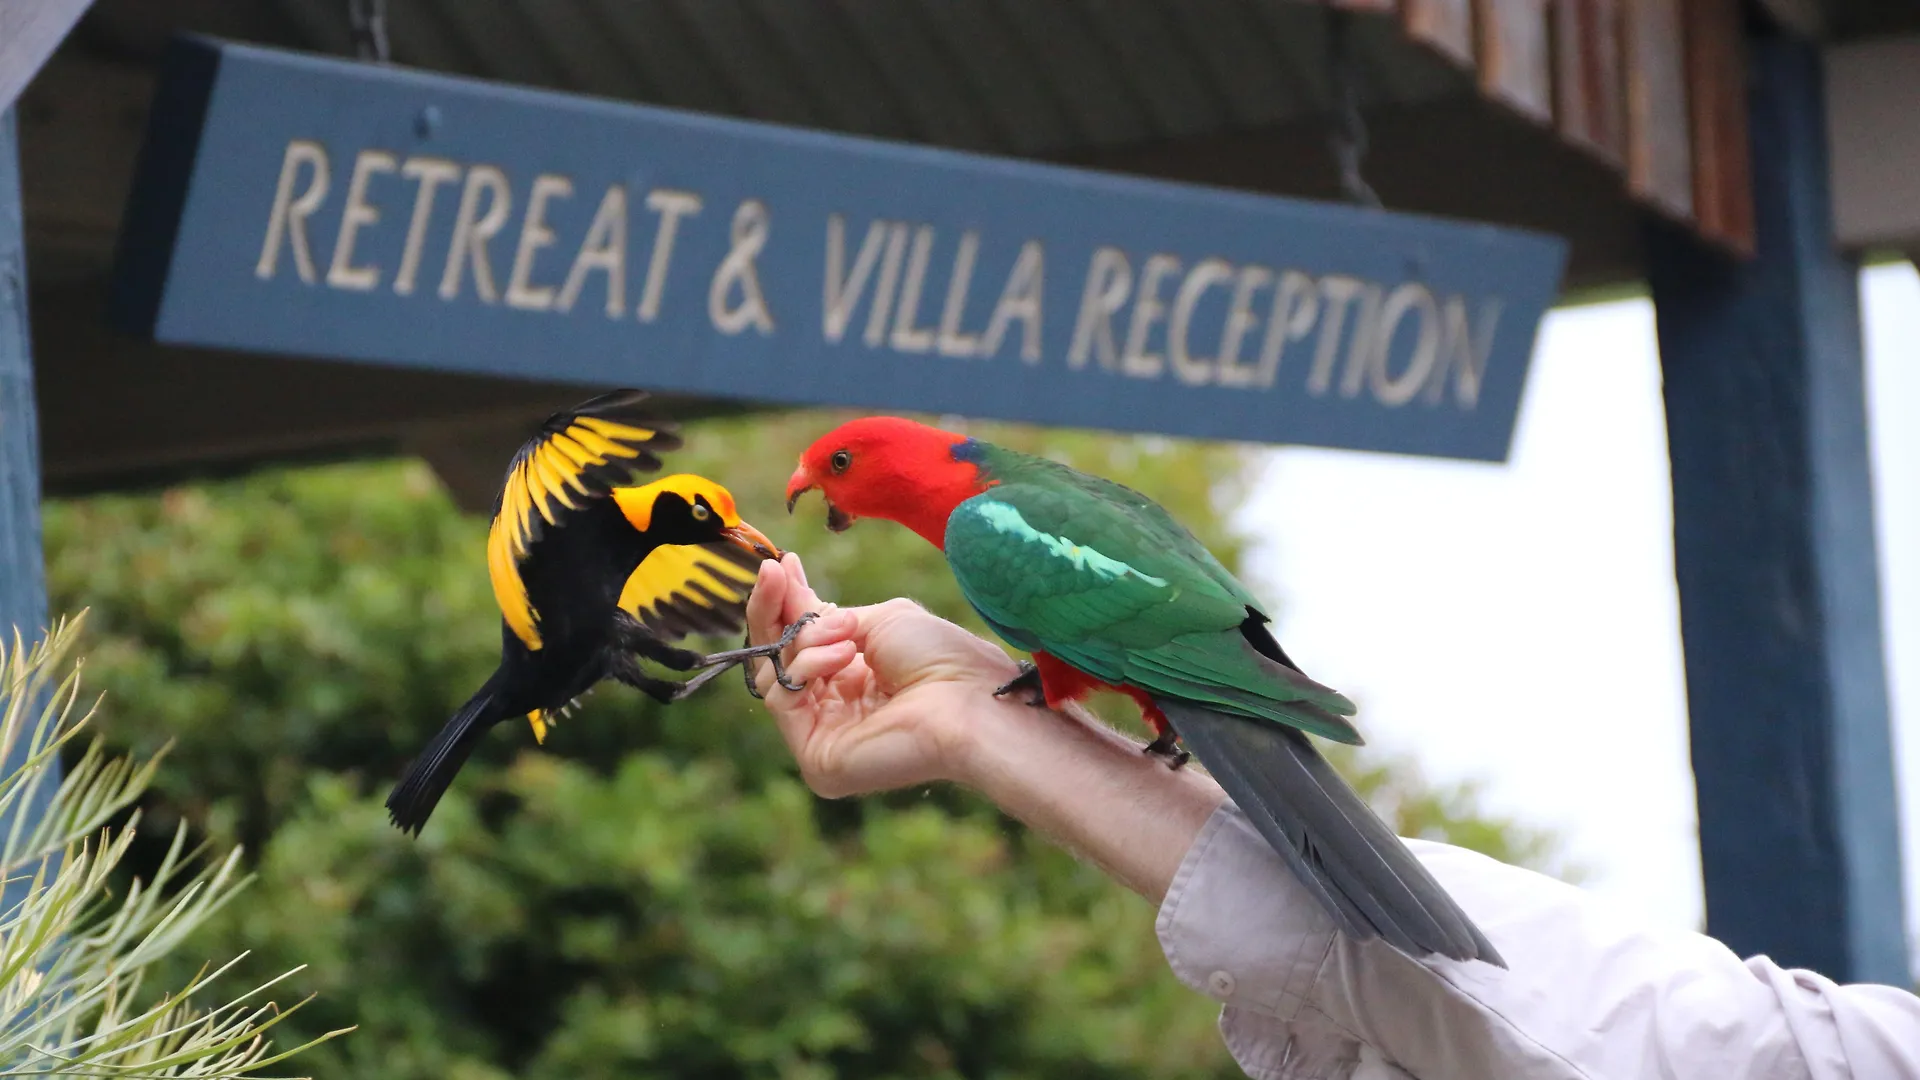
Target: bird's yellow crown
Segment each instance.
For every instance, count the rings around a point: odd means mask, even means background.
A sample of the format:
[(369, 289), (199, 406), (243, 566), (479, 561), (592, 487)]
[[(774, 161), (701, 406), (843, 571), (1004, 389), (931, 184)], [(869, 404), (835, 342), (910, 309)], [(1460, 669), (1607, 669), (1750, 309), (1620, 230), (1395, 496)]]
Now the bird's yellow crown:
[(740, 520), (733, 497), (723, 486), (707, 478), (693, 474), (676, 474), (642, 485), (615, 489), (612, 494), (625, 517), (640, 532), (647, 532), (651, 525), (654, 507), (659, 497), (665, 494), (677, 495), (690, 505), (696, 505), (696, 498), (703, 498), (727, 527), (738, 526)]

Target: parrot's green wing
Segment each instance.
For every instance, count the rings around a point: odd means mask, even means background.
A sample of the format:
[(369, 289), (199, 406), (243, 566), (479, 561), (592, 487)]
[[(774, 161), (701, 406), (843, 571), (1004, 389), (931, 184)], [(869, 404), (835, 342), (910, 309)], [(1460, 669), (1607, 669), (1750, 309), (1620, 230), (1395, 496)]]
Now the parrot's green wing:
[(954, 509), (944, 538), (947, 557), (965, 596), (996, 631), (1017, 647), (1043, 651), (1110, 684), (1121, 684), (1255, 718), (1274, 721), (1343, 742), (1361, 741), (1345, 717), (1356, 711), (1347, 698), (1257, 651), (1240, 628), (1250, 620), (1264, 621), (1253, 597), (1199, 542), (1157, 505), (1128, 489), (1049, 463), (1044, 472), (1027, 466)]

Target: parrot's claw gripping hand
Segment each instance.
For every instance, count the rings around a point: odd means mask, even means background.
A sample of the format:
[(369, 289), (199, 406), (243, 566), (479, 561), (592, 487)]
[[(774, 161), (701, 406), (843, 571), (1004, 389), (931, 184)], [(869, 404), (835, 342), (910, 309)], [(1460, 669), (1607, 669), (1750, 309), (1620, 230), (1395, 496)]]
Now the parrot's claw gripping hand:
[(1035, 664), (1029, 661), (1022, 661), (1020, 665), (1020, 674), (994, 691), (994, 696), (1002, 697), (1022, 688), (1031, 692), (1026, 704), (1035, 707), (1045, 707), (1047, 702), (1041, 677)]
[(1176, 770), (1187, 764), (1191, 758), (1190, 752), (1176, 745), (1177, 734), (1169, 727), (1143, 748), (1143, 753), (1163, 757), (1167, 762), (1170, 769)]
[[(743, 659), (765, 656), (771, 662), (777, 683), (791, 692), (800, 692), (806, 684), (792, 682), (786, 673), (781, 654), (793, 641), (807, 624), (818, 618), (818, 612), (807, 612), (786, 627), (778, 640), (767, 645), (755, 647), (750, 645), (734, 652)], [(742, 665), (747, 690), (754, 698), (765, 700), (756, 684), (753, 666), (749, 663)]]

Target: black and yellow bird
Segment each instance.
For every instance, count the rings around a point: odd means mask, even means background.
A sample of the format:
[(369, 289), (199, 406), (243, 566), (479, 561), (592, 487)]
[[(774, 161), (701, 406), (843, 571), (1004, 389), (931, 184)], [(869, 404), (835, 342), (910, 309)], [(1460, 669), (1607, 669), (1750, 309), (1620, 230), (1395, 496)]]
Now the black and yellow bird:
[[(683, 473), (632, 486), (633, 475), (660, 469), (659, 454), (681, 445), (671, 425), (655, 419), (614, 418), (646, 398), (645, 392), (619, 389), (552, 416), (514, 455), (494, 508), (487, 549), (491, 585), (502, 616), (502, 655), (497, 669), (410, 764), (386, 802), (392, 822), (417, 835), (481, 736), (503, 720), (525, 715), (542, 743), (549, 725), (599, 682), (610, 677), (667, 704), (685, 696), (734, 663), (768, 655), (786, 683), (778, 649), (790, 641), (705, 655), (670, 644), (688, 634), (740, 630), (759, 562), (782, 554), (765, 536), (742, 520), (727, 489), (703, 477)], [(686, 682), (648, 675), (639, 657), (679, 671), (712, 669)]]

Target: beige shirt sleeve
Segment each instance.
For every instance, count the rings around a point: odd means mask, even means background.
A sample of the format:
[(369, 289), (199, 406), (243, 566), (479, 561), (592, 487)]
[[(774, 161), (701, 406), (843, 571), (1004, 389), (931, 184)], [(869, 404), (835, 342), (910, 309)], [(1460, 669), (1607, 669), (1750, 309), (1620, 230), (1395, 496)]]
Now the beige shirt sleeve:
[(1448, 845), (1410, 839), (1407, 844), (1499, 948), (1511, 970), (1437, 958), (1416, 962), (1378, 941), (1359, 944), (1343, 937), (1231, 801), (1209, 819), (1182, 862), (1158, 915), (1157, 932), (1172, 969), (1184, 984), (1223, 1003), (1220, 1028), (1231, 1054), (1254, 1080), (1613, 1080), (1708, 1077), (1718, 1080), (1920, 1080), (1920, 999), (1901, 989), (1870, 985), (1841, 986), (1811, 972), (1781, 969), (1763, 957), (1743, 961), (1717, 941), (1695, 933), (1652, 930), (1613, 916), (1587, 893), (1557, 880)]

